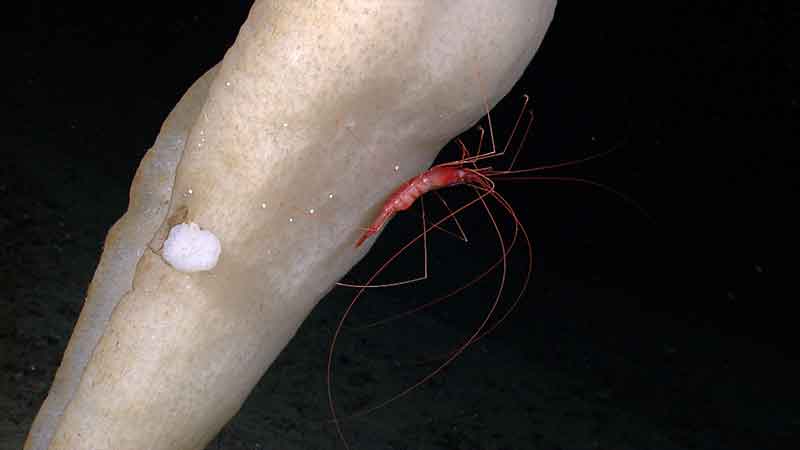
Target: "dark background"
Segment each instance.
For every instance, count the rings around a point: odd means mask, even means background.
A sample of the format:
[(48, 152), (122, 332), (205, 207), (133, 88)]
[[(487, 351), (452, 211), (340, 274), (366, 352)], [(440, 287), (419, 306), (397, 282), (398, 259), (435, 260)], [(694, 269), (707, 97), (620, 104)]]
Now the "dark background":
[[(800, 428), (797, 400), (796, 290), (790, 278), (797, 246), (795, 129), (798, 106), (796, 46), (789, 33), (800, 17), (800, 8), (787, 2), (616, 2), (562, 2), (542, 47), (520, 82), (491, 115), (500, 142), (517, 116), (521, 93), (532, 96), (536, 121), (516, 167), (529, 167), (580, 158), (614, 148), (608, 156), (540, 175), (592, 179), (625, 195), (579, 182), (530, 180), (497, 184), (534, 242), (534, 271), (529, 291), (501, 328), (485, 340), (520, 347), (526, 361), (499, 379), (510, 380), (523, 371), (554, 371), (594, 392), (611, 392), (602, 399), (627, 414), (640, 418), (677, 448), (791, 448)], [(58, 364), (107, 229), (125, 211), (129, 183), (143, 153), (152, 143), (164, 118), (191, 83), (224, 56), (250, 6), (236, 2), (146, 2), (104, 9), (90, 3), (45, 5), (34, 1), (4, 35), (13, 48), (7, 55), (3, 115), (5, 142), (0, 163), (0, 297), (4, 353), (2, 376), (12, 414), (3, 427), (12, 442), (25, 432)], [(431, 280), (411, 288), (377, 296), (427, 299), (465, 283), (495, 260), (499, 243), (485, 215), (477, 209), (461, 219), (470, 231), (466, 247), (438, 232), (430, 235)], [(498, 287), (491, 276), (460, 299), (425, 312), (444, 328), (469, 332), (479, 322)], [(418, 212), (396, 219), (350, 278), (362, 281), (389, 254), (419, 231)], [(597, 423), (585, 435), (598, 448), (666, 448), (640, 437), (608, 436)], [(441, 448), (519, 448), (512, 438), (478, 441), (465, 432), (437, 440)], [(584, 448), (558, 440), (560, 432), (537, 429), (535, 420), (520, 419), (520, 426), (538, 430), (523, 448)], [(404, 325), (372, 334), (372, 341), (403, 341), (422, 356), (429, 348)], [(517, 293), (527, 267), (525, 251), (515, 251), (509, 261), (508, 294)], [(389, 271), (388, 280), (417, 275), (421, 254), (418, 250)], [(351, 292), (337, 288), (316, 314), (338, 315)], [(319, 352), (308, 357), (323, 363), (329, 333), (319, 333)], [(252, 436), (233, 425), (227, 448)], [(379, 318), (411, 306), (404, 302), (373, 312)], [(455, 203), (471, 193), (460, 187), (444, 194)], [(495, 209), (507, 239), (511, 230), (509, 216)], [(457, 153), (450, 147), (440, 161), (453, 159)], [(329, 319), (320, 317), (321, 329), (329, 331)], [(491, 392), (493, 388), (475, 384), (473, 390)]]

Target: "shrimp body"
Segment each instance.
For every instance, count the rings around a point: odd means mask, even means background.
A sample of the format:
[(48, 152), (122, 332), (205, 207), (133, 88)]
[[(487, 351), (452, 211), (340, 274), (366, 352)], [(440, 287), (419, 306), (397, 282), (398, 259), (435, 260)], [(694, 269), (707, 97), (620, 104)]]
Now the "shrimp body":
[(467, 184), (486, 185), (486, 178), (475, 170), (453, 165), (444, 164), (436, 166), (410, 179), (399, 186), (386, 200), (380, 213), (356, 242), (355, 247), (359, 247), (363, 242), (382, 228), (388, 220), (398, 212), (408, 209), (417, 199), (428, 192), (439, 189), (460, 184)]

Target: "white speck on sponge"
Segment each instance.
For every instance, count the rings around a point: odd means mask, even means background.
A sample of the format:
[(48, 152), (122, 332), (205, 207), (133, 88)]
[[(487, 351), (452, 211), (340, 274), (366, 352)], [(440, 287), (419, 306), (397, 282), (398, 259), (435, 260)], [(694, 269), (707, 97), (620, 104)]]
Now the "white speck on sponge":
[(210, 231), (201, 229), (196, 223), (183, 223), (173, 226), (169, 233), (168, 238), (164, 243), (162, 255), (166, 262), (178, 271), (185, 272), (194, 272), (212, 270), (216, 265), (221, 252), (221, 246), (217, 237)]

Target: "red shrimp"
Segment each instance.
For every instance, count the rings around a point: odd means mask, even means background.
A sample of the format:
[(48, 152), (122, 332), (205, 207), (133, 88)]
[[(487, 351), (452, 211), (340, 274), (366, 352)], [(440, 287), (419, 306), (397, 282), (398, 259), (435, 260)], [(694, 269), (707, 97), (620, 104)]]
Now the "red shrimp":
[(359, 247), (368, 238), (379, 231), (397, 212), (406, 210), (420, 197), (430, 191), (461, 184), (475, 184), (481, 186), (486, 186), (486, 177), (475, 170), (449, 164), (435, 166), (401, 184), (386, 200), (380, 213), (355, 243), (355, 247)]
[[(500, 250), (500, 256), (490, 267), (461, 287), (413, 309), (376, 323), (384, 323), (429, 307), (452, 297), (496, 270), (500, 270), (500, 282), (493, 300), (482, 321), (467, 338), (440, 358), (444, 360), (436, 368), (410, 386), (377, 404), (350, 414), (348, 418), (359, 417), (385, 406), (402, 397), (440, 373), (467, 348), (492, 331), (509, 316), (521, 300), (530, 280), (533, 263), (532, 245), (527, 232), (511, 205), (495, 188), (495, 180), (543, 180), (580, 182), (607, 190), (638, 207), (629, 197), (605, 185), (581, 178), (536, 176), (535, 172), (579, 164), (605, 155), (615, 150), (619, 143), (607, 151), (580, 159), (524, 169), (514, 169), (515, 163), (533, 122), (533, 116), (531, 112), (521, 140), (507, 168), (498, 170), (485, 166), (479, 168), (477, 163), (502, 156), (508, 150), (524, 112), (527, 108), (528, 97), (524, 96), (523, 107), (503, 149), (495, 149), (491, 118), (488, 119), (488, 134), (491, 141), (491, 150), (481, 153), (484, 131), (481, 127), (478, 151), (472, 154), (460, 140), (456, 141), (461, 151), (461, 158), (455, 161), (437, 165), (404, 182), (388, 196), (379, 213), (355, 243), (355, 248), (359, 246), (382, 228), (394, 215), (411, 207), (414, 202), (428, 192), (451, 186), (465, 184), (475, 188), (476, 197), (452, 211), (447, 207), (449, 214), (430, 225), (426, 225), (423, 212), (423, 231), (404, 245), (391, 256), (362, 284), (337, 283), (343, 286), (358, 288), (357, 292), (348, 305), (333, 333), (328, 353), (326, 383), (331, 419), (344, 446), (349, 449), (335, 404), (332, 379), (335, 347), (348, 316), (367, 288), (393, 286), (406, 283), (374, 284), (374, 280), (414, 243), (425, 239), (427, 233), (446, 221), (454, 219), (458, 213), (477, 204), (484, 208), (492, 223)], [(511, 304), (501, 316), (490, 322), (498, 308), (506, 285), (508, 254), (519, 241), (527, 248), (527, 268), (520, 288)], [(510, 217), (514, 224), (513, 233), (509, 241), (503, 234), (488, 205), (488, 200), (494, 200)], [(427, 278), (427, 258), (425, 273)]]
[[(517, 131), (524, 112), (529, 102), (529, 95), (523, 95), (523, 104), (513, 128), (504, 148), (499, 152), (494, 146), (494, 133), (490, 116), (486, 105), (490, 138), (492, 146), (491, 151), (472, 155), (461, 141), (457, 139), (462, 155), (462, 160), (445, 163), (435, 166), (403, 183), (387, 198), (380, 213), (356, 242), (355, 247), (359, 247), (365, 240), (379, 231), (397, 212), (406, 210), (419, 198), (426, 193), (435, 190), (461, 184), (470, 184), (490, 192), (494, 190), (494, 184), (488, 177), (511, 173), (519, 152), (514, 155), (507, 171), (495, 171), (489, 167), (469, 169), (463, 166), (467, 164), (475, 165), (480, 160), (499, 157), (504, 155)], [(518, 149), (522, 147), (533, 122), (533, 114), (529, 111), (530, 117)], [(480, 133), (479, 150), (482, 146), (484, 134), (483, 128), (479, 127)]]

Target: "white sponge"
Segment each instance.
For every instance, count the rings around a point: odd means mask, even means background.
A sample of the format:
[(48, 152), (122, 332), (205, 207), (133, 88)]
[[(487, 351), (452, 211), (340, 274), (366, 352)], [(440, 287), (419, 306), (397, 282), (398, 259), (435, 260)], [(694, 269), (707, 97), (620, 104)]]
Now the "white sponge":
[(162, 256), (172, 267), (181, 272), (193, 272), (210, 270), (215, 267), (221, 252), (221, 246), (217, 237), (209, 231), (201, 229), (197, 224), (192, 222), (175, 225), (170, 231), (167, 239), (164, 243)]

